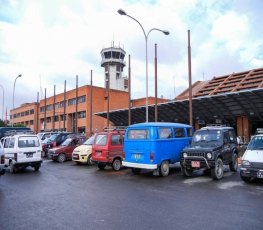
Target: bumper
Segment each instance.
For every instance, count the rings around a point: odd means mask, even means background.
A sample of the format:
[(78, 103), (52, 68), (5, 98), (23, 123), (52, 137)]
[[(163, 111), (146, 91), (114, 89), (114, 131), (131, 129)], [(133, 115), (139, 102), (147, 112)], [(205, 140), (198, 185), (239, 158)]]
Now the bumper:
[(33, 166), (31, 167), (36, 166), (40, 166), (41, 165), (43, 161), (41, 159), (40, 161), (26, 162), (21, 163), (17, 162), (15, 164), (16, 167), (29, 166)]
[(126, 167), (137, 168), (145, 169), (149, 169), (153, 170), (158, 168), (158, 165), (156, 164), (147, 164), (135, 163), (123, 161), (122, 164), (122, 165)]
[(245, 168), (241, 166), (240, 171), (240, 175), (243, 177), (254, 178), (258, 178), (263, 179), (263, 169), (251, 168)]
[(180, 164), (185, 167), (188, 168), (196, 169), (207, 168), (214, 168), (215, 164), (215, 161), (209, 161), (204, 157), (196, 157), (190, 156), (192, 157), (186, 157), (180, 160)]
[(73, 154), (72, 159), (72, 161), (83, 163), (87, 163), (87, 155), (83, 155)]

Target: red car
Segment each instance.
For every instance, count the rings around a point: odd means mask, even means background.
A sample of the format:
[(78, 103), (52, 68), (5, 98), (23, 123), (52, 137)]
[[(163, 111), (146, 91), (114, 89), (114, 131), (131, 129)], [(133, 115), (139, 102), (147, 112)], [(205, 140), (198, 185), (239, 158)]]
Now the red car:
[(110, 166), (116, 171), (120, 170), (122, 166), (122, 161), (124, 157), (123, 146), (123, 140), (125, 132), (126, 131), (121, 131), (115, 130), (113, 131), (109, 131), (101, 132), (96, 135), (94, 143), (92, 147), (92, 161), (96, 164), (97, 164), (99, 169), (103, 169), (108, 165)]
[(70, 137), (65, 140), (61, 145), (48, 150), (48, 158), (50, 158), (54, 161), (63, 162), (67, 160), (72, 160), (72, 153), (75, 148), (85, 142), (87, 138), (85, 136), (82, 136), (78, 137)]

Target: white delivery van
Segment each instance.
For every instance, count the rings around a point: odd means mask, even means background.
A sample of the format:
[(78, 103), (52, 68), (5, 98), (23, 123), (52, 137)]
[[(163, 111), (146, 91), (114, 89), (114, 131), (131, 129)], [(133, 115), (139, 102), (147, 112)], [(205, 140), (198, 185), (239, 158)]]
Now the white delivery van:
[(5, 165), (9, 166), (10, 172), (10, 173), (14, 173), (16, 172), (18, 168), (25, 168), (29, 166), (33, 167), (37, 172), (41, 166), (42, 161), (41, 154), (42, 148), (40, 140), (38, 136), (37, 135), (29, 134), (15, 134), (17, 135), (9, 136), (5, 137), (1, 139), (2, 144), (3, 144), (5, 156)]

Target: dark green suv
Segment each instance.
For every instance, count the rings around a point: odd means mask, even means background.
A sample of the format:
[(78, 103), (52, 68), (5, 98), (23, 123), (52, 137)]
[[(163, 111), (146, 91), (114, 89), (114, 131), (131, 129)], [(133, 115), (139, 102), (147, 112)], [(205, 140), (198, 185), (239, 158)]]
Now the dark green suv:
[(236, 172), (238, 167), (238, 159), (237, 140), (234, 128), (230, 127), (223, 127), (213, 126), (209, 127), (205, 127), (195, 132), (190, 145), (184, 148), (181, 153), (180, 163), (183, 176), (191, 177), (195, 170), (204, 169), (210, 172), (213, 179), (220, 180), (223, 176), (224, 169), (224, 165), (229, 165), (231, 171)]

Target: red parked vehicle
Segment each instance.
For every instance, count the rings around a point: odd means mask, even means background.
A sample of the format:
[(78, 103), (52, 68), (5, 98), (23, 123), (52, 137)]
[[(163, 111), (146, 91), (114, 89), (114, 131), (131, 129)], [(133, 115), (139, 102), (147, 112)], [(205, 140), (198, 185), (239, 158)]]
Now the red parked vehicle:
[(123, 142), (125, 131), (121, 130), (108, 130), (110, 131), (106, 131), (98, 133), (96, 135), (94, 143), (92, 147), (92, 161), (96, 164), (97, 164), (99, 169), (103, 170), (107, 165), (110, 166), (116, 171), (120, 170), (122, 166), (122, 161), (124, 157), (123, 146)]
[(87, 138), (84, 136), (71, 136), (73, 137), (68, 137), (61, 145), (48, 150), (48, 158), (50, 158), (54, 161), (57, 161), (61, 163), (67, 160), (72, 160), (72, 153), (75, 148), (85, 142)]

